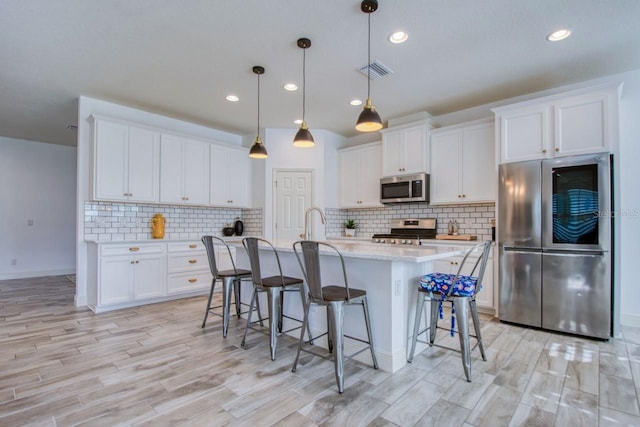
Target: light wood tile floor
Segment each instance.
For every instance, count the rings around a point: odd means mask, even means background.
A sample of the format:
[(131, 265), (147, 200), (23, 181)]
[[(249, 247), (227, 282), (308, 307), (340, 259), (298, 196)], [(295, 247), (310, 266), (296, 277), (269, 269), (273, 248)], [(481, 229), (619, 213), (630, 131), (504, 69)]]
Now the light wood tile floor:
[[(483, 362), (474, 351), (473, 383), (465, 382), (458, 354), (432, 346), (415, 358), (414, 362), (392, 375), (355, 362), (346, 362), (346, 392), (337, 394), (331, 362), (305, 354), (295, 374), (290, 371), (297, 342), (288, 336), (280, 339), (276, 362), (269, 361), (266, 337), (258, 333), (250, 334), (246, 350), (239, 347), (244, 324), (233, 318), (227, 340), (222, 338), (220, 317), (211, 317), (205, 329), (200, 329), (206, 298), (200, 297), (99, 314), (73, 306), (74, 284), (62, 276), (0, 281), (0, 426), (117, 426), (219, 426), (314, 426), (319, 425), (370, 426), (607, 426), (640, 425), (640, 328), (624, 328), (620, 338), (600, 342), (507, 325), (484, 317), (481, 324), (489, 361)], [(458, 346), (446, 333), (437, 342)]]

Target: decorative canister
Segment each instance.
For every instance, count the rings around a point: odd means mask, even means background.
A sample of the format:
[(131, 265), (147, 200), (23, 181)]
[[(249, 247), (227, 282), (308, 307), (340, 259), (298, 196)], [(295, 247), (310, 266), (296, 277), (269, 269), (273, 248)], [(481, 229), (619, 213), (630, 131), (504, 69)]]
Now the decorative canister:
[(239, 217), (237, 217), (235, 222), (234, 225), (235, 234), (236, 236), (240, 236), (243, 234), (244, 226), (243, 228), (243, 223)]
[(166, 220), (161, 213), (156, 213), (151, 220), (152, 233), (152, 237), (156, 239), (160, 239), (164, 238)]

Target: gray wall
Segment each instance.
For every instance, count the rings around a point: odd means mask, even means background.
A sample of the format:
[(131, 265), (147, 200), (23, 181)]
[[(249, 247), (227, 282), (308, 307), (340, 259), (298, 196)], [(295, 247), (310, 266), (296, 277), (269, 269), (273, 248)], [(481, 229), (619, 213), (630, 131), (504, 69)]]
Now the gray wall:
[(75, 229), (76, 149), (73, 147), (0, 137), (0, 279), (5, 279), (63, 274), (69, 274), (75, 272)]

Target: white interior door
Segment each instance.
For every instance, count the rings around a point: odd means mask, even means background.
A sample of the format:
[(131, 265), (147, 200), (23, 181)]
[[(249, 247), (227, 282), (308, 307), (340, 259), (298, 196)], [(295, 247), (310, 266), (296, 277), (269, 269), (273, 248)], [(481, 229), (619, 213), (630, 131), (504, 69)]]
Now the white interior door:
[(306, 209), (312, 206), (312, 171), (276, 171), (275, 196), (276, 206), (274, 232), (275, 239), (278, 241), (295, 241), (300, 239), (300, 234), (304, 233), (304, 214)]

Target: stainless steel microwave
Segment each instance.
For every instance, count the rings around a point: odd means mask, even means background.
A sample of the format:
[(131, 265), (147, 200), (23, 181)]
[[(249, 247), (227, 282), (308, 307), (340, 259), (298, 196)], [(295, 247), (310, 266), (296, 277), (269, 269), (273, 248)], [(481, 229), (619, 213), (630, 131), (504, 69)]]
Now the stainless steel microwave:
[(429, 202), (429, 175), (425, 173), (380, 178), (380, 201), (387, 204), (394, 203)]

